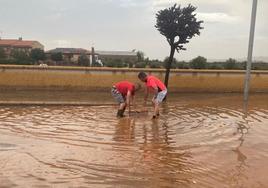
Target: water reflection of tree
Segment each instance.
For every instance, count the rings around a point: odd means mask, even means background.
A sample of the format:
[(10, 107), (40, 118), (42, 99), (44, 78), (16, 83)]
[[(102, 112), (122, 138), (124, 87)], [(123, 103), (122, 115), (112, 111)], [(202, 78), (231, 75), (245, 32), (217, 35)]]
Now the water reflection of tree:
[(150, 122), (150, 131), (148, 131), (148, 124), (144, 124), (144, 129), (146, 129), (145, 126), (147, 126), (147, 131), (144, 132), (145, 138), (143, 143), (140, 147), (143, 152), (143, 162), (146, 163), (149, 168), (148, 169), (152, 174), (151, 179), (150, 177), (151, 182), (155, 182), (155, 186), (161, 186), (166, 187), (179, 186), (188, 187), (191, 181), (191, 177), (190, 173), (191, 169), (188, 160), (191, 156), (189, 152), (181, 151), (176, 146), (171, 133), (170, 129), (168, 125), (168, 120), (158, 120)]
[[(156, 120), (151, 120), (146, 117), (141, 116), (126, 118), (118, 120), (118, 123), (115, 128), (115, 133), (113, 139), (116, 143), (117, 147), (116, 149), (120, 154), (120, 158), (127, 159), (129, 165), (135, 165), (135, 170), (134, 174), (141, 174), (144, 181), (144, 184), (150, 187), (173, 187), (179, 186), (188, 187), (193, 183), (192, 178), (193, 177), (192, 172), (193, 165), (190, 161), (191, 155), (187, 150), (180, 150), (174, 139), (176, 133), (169, 127), (168, 112), (168, 106), (164, 104), (161, 118)], [(130, 147), (123, 150), (118, 149), (118, 147)]]

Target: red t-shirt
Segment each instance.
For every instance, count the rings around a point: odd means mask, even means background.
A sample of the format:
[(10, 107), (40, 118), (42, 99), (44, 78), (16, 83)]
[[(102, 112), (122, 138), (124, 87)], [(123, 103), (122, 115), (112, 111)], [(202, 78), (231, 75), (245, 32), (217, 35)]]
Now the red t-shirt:
[(154, 89), (156, 88), (160, 91), (166, 90), (166, 86), (161, 82), (163, 81), (161, 81), (157, 78), (154, 76), (147, 76), (146, 86), (151, 89), (154, 88)]
[(130, 83), (132, 82), (124, 81), (122, 81), (117, 83), (116, 82), (115, 86), (120, 93), (121, 93), (123, 97), (126, 97), (128, 91), (130, 91), (132, 96), (133, 95), (135, 94), (135, 88), (134, 84)]

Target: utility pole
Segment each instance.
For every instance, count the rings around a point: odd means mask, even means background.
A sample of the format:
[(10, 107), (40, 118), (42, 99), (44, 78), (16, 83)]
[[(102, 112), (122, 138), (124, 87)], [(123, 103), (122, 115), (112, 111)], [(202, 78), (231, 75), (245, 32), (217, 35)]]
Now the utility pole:
[(94, 43), (91, 43), (91, 53), (90, 62), (90, 66), (92, 66), (95, 62), (96, 58), (95, 60), (95, 54)]
[(254, 42), (255, 24), (256, 20), (257, 4), (257, 0), (253, 0), (252, 10), (251, 17), (250, 35), (249, 38), (248, 54), (247, 61), (247, 67), (245, 79), (244, 88), (244, 101), (248, 101), (249, 90), (250, 86), (250, 82), (251, 72), (252, 62), (253, 46)]

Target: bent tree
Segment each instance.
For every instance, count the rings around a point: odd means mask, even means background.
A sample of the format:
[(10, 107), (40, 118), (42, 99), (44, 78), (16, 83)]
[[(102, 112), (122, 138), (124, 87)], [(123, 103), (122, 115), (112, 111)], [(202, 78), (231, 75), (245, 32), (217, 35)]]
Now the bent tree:
[(197, 8), (190, 4), (186, 7), (177, 6), (177, 3), (173, 6), (159, 11), (156, 15), (157, 22), (155, 26), (160, 33), (165, 36), (170, 46), (170, 54), (169, 59), (166, 66), (165, 83), (166, 87), (168, 87), (169, 76), (170, 70), (174, 55), (175, 50), (179, 53), (180, 50), (185, 50), (187, 49), (183, 46), (189, 42), (189, 40), (196, 35), (200, 35), (200, 30), (204, 28), (200, 25), (204, 21), (197, 21), (196, 15), (194, 12)]

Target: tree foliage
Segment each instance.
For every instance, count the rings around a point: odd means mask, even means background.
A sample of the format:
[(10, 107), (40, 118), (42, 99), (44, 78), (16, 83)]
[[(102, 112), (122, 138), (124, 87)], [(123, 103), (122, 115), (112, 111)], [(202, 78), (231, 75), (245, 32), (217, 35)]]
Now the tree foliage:
[(1, 46), (0, 48), (0, 59), (5, 59), (6, 57), (5, 51)]
[(86, 54), (81, 54), (78, 59), (78, 65), (81, 66), (90, 66), (90, 61)]
[(11, 53), (11, 57), (14, 64), (23, 65), (28, 65), (32, 64), (32, 61), (29, 55), (25, 51), (21, 50), (12, 50)]
[(145, 68), (146, 66), (146, 62), (137, 62), (135, 66), (135, 68)]
[(109, 59), (111, 60), (106, 60), (104, 63), (105, 66), (110, 67), (115, 67), (120, 68), (129, 66), (127, 64), (127, 62), (126, 64), (123, 60), (119, 59)]
[[(173, 58), (171, 65), (170, 69), (171, 68), (172, 69), (176, 69), (177, 67), (178, 62), (176, 58)], [(168, 66), (169, 61), (169, 57), (166, 57), (164, 60), (163, 65), (166, 69)]]
[(144, 61), (144, 56), (145, 56), (144, 52), (140, 51), (137, 52), (138, 62), (140, 62)]
[(161, 61), (157, 60), (152, 60), (148, 63), (150, 68), (162, 68), (163, 63)]
[(61, 52), (56, 52), (58, 53), (52, 53), (51, 55), (51, 59), (54, 61), (59, 62), (57, 61), (62, 61), (63, 60), (63, 56)]
[(197, 21), (196, 15), (194, 12), (197, 8), (190, 4), (186, 7), (177, 6), (177, 3), (173, 6), (159, 11), (156, 15), (157, 22), (155, 26), (160, 33), (165, 36), (170, 46), (170, 54), (166, 69), (165, 83), (167, 87), (168, 85), (169, 74), (175, 51), (180, 52), (178, 51), (187, 49), (183, 46), (189, 42), (189, 40), (196, 35), (200, 35), (200, 30), (203, 29), (201, 26), (202, 21)]
[(207, 64), (207, 59), (201, 56), (199, 56), (190, 61), (190, 67), (194, 69), (205, 69)]
[(33, 49), (32, 51), (31, 49), (30, 56), (32, 59), (33, 60), (36, 62), (40, 60), (45, 60), (45, 54), (43, 50), (41, 49)]
[(227, 69), (235, 69), (236, 67), (236, 60), (231, 58), (229, 58), (225, 63), (224, 68)]

